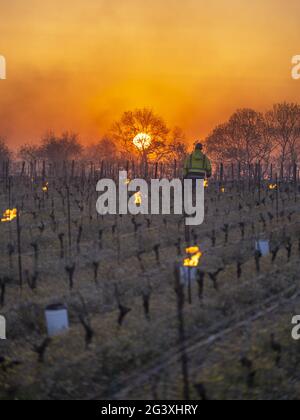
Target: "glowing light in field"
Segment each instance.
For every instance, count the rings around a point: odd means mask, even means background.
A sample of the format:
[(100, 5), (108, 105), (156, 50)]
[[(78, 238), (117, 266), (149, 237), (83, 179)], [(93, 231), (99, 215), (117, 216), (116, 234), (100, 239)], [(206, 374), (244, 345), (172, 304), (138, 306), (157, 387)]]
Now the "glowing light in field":
[(49, 183), (47, 182), (43, 185), (42, 190), (44, 193), (48, 192), (49, 188)]
[(276, 190), (278, 186), (276, 185), (278, 184), (270, 184), (269, 186), (269, 190)]
[(204, 188), (208, 188), (209, 184), (208, 180), (204, 180)]
[(138, 133), (133, 140), (133, 144), (140, 150), (145, 150), (149, 148), (151, 146), (152, 140), (151, 136), (145, 133)]
[(135, 199), (135, 203), (137, 206), (141, 206), (142, 204), (142, 196), (141, 192), (136, 192), (134, 195)]
[(3, 214), (3, 218), (1, 220), (2, 223), (9, 222), (13, 221), (17, 216), (17, 209), (15, 208), (13, 209), (7, 209)]
[(199, 264), (200, 260), (202, 256), (203, 255), (198, 246), (193, 246), (195, 247), (190, 247), (186, 249), (186, 253), (190, 256), (189, 257), (185, 259), (183, 265), (186, 267), (197, 267)]

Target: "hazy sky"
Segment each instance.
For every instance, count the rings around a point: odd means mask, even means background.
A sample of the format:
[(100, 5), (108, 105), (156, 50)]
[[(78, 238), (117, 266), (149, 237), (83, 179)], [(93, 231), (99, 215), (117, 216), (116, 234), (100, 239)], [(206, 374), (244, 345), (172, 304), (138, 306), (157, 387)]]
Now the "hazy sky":
[(300, 82), (291, 79), (291, 57), (300, 53), (300, 0), (142, 0), (11, 0), (1, 4), (0, 19), (0, 54), (5, 56), (7, 61), (7, 81), (0, 81), (0, 134), (7, 137), (12, 147), (29, 140), (35, 143), (48, 128), (58, 131), (70, 129), (79, 132), (83, 141), (90, 142), (102, 136), (123, 111), (138, 107), (150, 107), (163, 116), (170, 125), (180, 125), (186, 132), (189, 139), (206, 135), (216, 124), (223, 121), (238, 107), (256, 107), (262, 111), (276, 101), (295, 101), (300, 99)]

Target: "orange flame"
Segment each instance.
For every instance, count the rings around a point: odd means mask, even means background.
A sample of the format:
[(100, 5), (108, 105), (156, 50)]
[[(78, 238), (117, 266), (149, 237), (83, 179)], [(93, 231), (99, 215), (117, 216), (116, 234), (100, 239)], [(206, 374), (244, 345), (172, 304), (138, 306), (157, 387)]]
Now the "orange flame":
[(186, 267), (197, 267), (199, 264), (200, 260), (202, 256), (203, 255), (198, 246), (193, 246), (195, 247), (190, 247), (186, 249), (186, 253), (190, 256), (188, 258), (184, 259), (184, 261), (183, 265)]
[(204, 188), (208, 188), (209, 184), (208, 180), (204, 180)]
[(15, 208), (13, 209), (7, 209), (3, 214), (3, 218), (1, 220), (2, 223), (9, 222), (13, 221), (17, 216), (17, 209)]
[(135, 203), (138, 207), (138, 205), (142, 205), (142, 195), (140, 191), (138, 193), (137, 191), (134, 195), (135, 199)]
[(269, 190), (276, 190), (278, 188), (277, 184), (269, 184)]
[(49, 188), (49, 184), (47, 181), (42, 188), (42, 191), (46, 193), (47, 191), (48, 193)]

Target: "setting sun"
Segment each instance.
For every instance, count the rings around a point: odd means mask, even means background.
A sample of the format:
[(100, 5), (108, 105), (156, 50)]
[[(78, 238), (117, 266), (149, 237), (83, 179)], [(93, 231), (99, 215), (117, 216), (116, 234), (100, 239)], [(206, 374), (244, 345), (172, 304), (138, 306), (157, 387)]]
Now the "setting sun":
[(137, 134), (133, 140), (133, 144), (140, 150), (146, 150), (151, 146), (152, 140), (151, 136), (145, 133), (139, 133), (138, 136)]

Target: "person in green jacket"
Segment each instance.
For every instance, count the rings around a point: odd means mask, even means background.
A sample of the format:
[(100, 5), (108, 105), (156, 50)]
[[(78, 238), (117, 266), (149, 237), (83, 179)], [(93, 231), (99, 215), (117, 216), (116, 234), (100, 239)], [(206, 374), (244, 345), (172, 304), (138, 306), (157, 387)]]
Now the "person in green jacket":
[(207, 156), (203, 152), (203, 145), (199, 142), (195, 147), (194, 151), (191, 155), (186, 158), (184, 166), (184, 178), (191, 179), (201, 179), (210, 178), (212, 174), (212, 168), (211, 163)]

